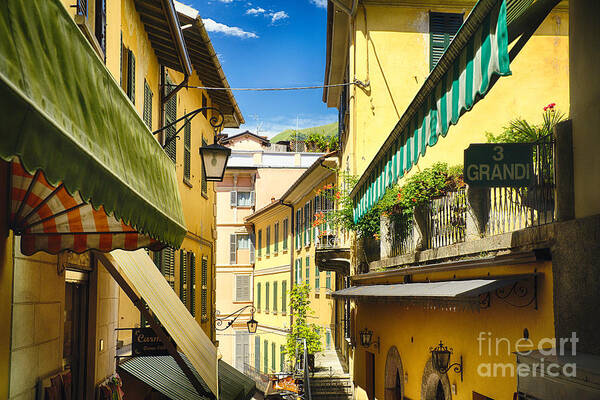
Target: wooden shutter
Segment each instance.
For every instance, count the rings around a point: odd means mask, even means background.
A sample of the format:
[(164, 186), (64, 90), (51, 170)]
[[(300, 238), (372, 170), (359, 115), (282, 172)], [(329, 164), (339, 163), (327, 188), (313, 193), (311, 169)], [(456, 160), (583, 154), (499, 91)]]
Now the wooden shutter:
[(76, 7), (76, 11), (78, 15), (82, 15), (87, 17), (88, 13), (88, 11), (87, 0), (77, 0)]
[(235, 363), (234, 365), (236, 369), (241, 370), (243, 367), (243, 345), (242, 340), (243, 332), (241, 332), (237, 331), (236, 333), (235, 331)]
[(268, 373), (268, 341), (266, 340), (264, 340), (263, 357), (263, 362), (264, 360), (263, 367), (263, 371), (265, 374)]
[(170, 286), (174, 289), (175, 285), (174, 278), (175, 272), (174, 274), (175, 264), (175, 252), (173, 248), (167, 247), (162, 252), (161, 260), (162, 262), (162, 266), (161, 270), (165, 278), (168, 282)]
[[(202, 194), (206, 195), (207, 193), (207, 182), (205, 174), (204, 168), (202, 168), (201, 183), (201, 188)], [(208, 145), (203, 136), (202, 141), (202, 147), (206, 147)]]
[(152, 108), (153, 94), (146, 80), (144, 80), (144, 92), (143, 115), (143, 120), (147, 126), (149, 130), (153, 131), (152, 130)]
[(253, 264), (255, 263), (255, 236), (252, 232), (249, 236), (250, 242), (250, 249), (249, 253), (250, 259), (250, 263)]
[(205, 320), (208, 316), (208, 258), (205, 256), (202, 257), (201, 274), (201, 318)]
[(273, 241), (274, 245), (274, 253), (278, 253), (279, 249), (279, 222), (278, 222), (274, 224), (274, 237)]
[(275, 358), (276, 352), (276, 346), (274, 342), (272, 342), (271, 345), (271, 367), (272, 371), (275, 371), (276, 365), (276, 356)]
[(251, 200), (250, 198), (251, 202), (251, 206), (254, 207), (256, 202), (256, 195), (255, 191), (251, 191), (250, 194)]
[[(177, 119), (177, 93), (174, 96), (170, 98), (165, 107), (165, 126), (173, 122)], [(173, 162), (176, 162), (176, 140), (171, 140), (165, 149), (166, 152)], [(176, 126), (171, 126), (165, 130), (166, 137), (165, 141), (172, 137), (176, 135)], [(172, 82), (167, 74), (166, 80), (165, 95), (168, 95), (173, 89), (172, 85), (171, 87)]]
[(191, 314), (195, 317), (196, 311), (195, 303), (196, 295), (196, 266), (195, 253), (191, 252), (189, 253), (190, 265), (190, 310)]
[(234, 207), (237, 207), (237, 191), (231, 191), (230, 194), (230, 205)]
[(288, 227), (289, 221), (286, 217), (283, 222), (283, 246), (283, 250), (287, 250), (288, 248)]
[(331, 289), (331, 271), (327, 271), (326, 274), (326, 287), (327, 289)]
[(305, 280), (306, 278), (305, 282), (308, 286), (310, 283), (310, 257), (308, 256), (306, 256), (305, 263), (305, 275), (306, 273)]
[(282, 286), (281, 290), (282, 294), (282, 311), (283, 313), (287, 313), (287, 297), (286, 299), (287, 293), (287, 281), (285, 280), (283, 281), (282, 282)]
[(163, 266), (162, 261), (162, 251), (155, 251), (157, 252), (153, 252), (153, 260), (158, 270), (162, 272), (160, 273), (163, 273), (162, 266)]
[(255, 338), (255, 346), (254, 344), (255, 350), (255, 355), (254, 366), (257, 371), (260, 371), (260, 359), (261, 361), (260, 352), (260, 346), (261, 344), (260, 340), (260, 336), (257, 335)]
[(186, 119), (184, 127), (184, 173), (183, 171), (184, 179), (189, 182), (190, 178), (191, 164), (191, 120)]
[(317, 264), (315, 261), (315, 289), (319, 289), (320, 287), (320, 272)]
[(270, 284), (271, 283), (267, 282), (265, 284), (265, 311), (267, 311), (267, 313), (270, 309), (270, 300)]
[(106, 60), (106, 0), (96, 0), (95, 5), (95, 36), (104, 54), (104, 60)]
[(262, 230), (259, 230), (258, 233), (258, 257), (260, 258), (262, 255)]
[(133, 52), (130, 48), (127, 51), (128, 62), (127, 69), (127, 95), (133, 104), (135, 104), (135, 57)]
[(273, 311), (276, 312), (277, 312), (277, 304), (278, 300), (277, 293), (278, 284), (276, 280), (274, 283), (273, 281)]
[(261, 310), (262, 296), (261, 289), (261, 282), (257, 283), (256, 295), (257, 297), (257, 304), (256, 306), (257, 310)]
[(266, 254), (267, 256), (270, 255), (270, 239), (271, 239), (270, 235), (271, 231), (271, 227), (269, 225), (266, 229)]
[(236, 275), (235, 279), (236, 293), (236, 301), (250, 301), (250, 275)]
[(179, 254), (180, 260), (180, 283), (179, 287), (180, 291), (179, 296), (183, 304), (187, 306), (187, 259), (185, 250), (180, 250)]
[(123, 35), (121, 30), (120, 35), (120, 87), (123, 88), (123, 43)]
[(285, 370), (285, 346), (281, 345), (280, 348), (280, 372), (284, 372)]
[(232, 264), (232, 265), (237, 263), (237, 237), (235, 234), (231, 234), (230, 237), (230, 264)]
[(430, 71), (434, 68), (458, 31), (463, 21), (463, 14), (449, 13), (429, 12), (430, 46)]

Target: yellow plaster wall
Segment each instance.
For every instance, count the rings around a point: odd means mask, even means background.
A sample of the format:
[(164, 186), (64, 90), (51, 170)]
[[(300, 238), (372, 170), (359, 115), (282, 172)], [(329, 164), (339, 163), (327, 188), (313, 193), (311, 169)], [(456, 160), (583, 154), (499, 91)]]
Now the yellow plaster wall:
[[(351, 87), (350, 114), (351, 118), (348, 142), (344, 146), (342, 158), (342, 170), (348, 162), (350, 173), (361, 175), (377, 152), (429, 74), (429, 11), (468, 13), (469, 9), (433, 6), (423, 7), (396, 7), (371, 5), (366, 7), (368, 36), (365, 36), (365, 16), (363, 7), (359, 7), (355, 22), (354, 42), (350, 45), (350, 76), (363, 81), (370, 81), (370, 89), (366, 91), (355, 86)], [(544, 106), (554, 101), (563, 112), (569, 111), (568, 67), (568, 13), (562, 9), (550, 14), (511, 65), (513, 76), (500, 79), (487, 96), (475, 106), (474, 110), (463, 115), (458, 125), (450, 128), (448, 136), (432, 148), (428, 148), (426, 156), (419, 163), (418, 168), (422, 169), (438, 161), (445, 161), (451, 164), (462, 164), (463, 151), (471, 142), (485, 142), (485, 131), (499, 133), (504, 125), (516, 117), (522, 117), (533, 123), (539, 123)]]
[[(554, 338), (552, 267), (551, 262), (541, 262), (536, 264), (491, 267), (452, 272), (426, 273), (413, 275), (413, 282), (439, 281), (455, 279), (471, 279), (485, 276), (489, 273), (493, 276), (511, 275), (538, 272), (538, 310), (534, 309), (533, 305), (523, 308), (512, 307), (492, 295), (490, 308), (478, 311), (439, 309), (426, 309), (422, 306), (397, 303), (358, 303), (354, 336), (358, 339), (358, 332), (366, 327), (373, 331), (373, 339), (381, 338), (381, 347), (379, 351), (372, 344), (369, 350), (375, 354), (375, 376), (376, 398), (384, 399), (385, 367), (387, 352), (391, 346), (397, 346), (407, 380), (403, 383), (406, 397), (413, 399), (421, 398), (422, 377), (426, 362), (430, 357), (429, 348), (443, 340), (444, 344), (453, 348), (452, 362), (456, 362), (462, 354), (464, 367), (464, 381), (460, 382), (460, 375), (451, 371), (447, 373), (450, 383), (456, 385), (457, 393), (451, 397), (456, 400), (471, 399), (473, 391), (495, 399), (510, 399), (517, 388), (517, 377), (481, 377), (477, 371), (481, 363), (509, 363), (516, 367), (515, 345), (518, 339), (522, 338), (524, 329), (528, 329), (531, 339), (536, 346), (543, 338)], [(357, 399), (365, 399), (365, 348), (358, 344), (354, 353), (353, 368)], [(481, 355), (478, 338), (480, 332), (491, 332), (492, 344), (491, 357), (488, 349), (488, 341), (481, 341)], [(496, 355), (496, 338), (507, 338), (512, 346), (509, 353), (505, 341), (500, 342), (498, 355)], [(385, 282), (394, 283), (401, 280), (387, 278)], [(544, 349), (552, 346), (548, 343), (541, 342)], [(518, 302), (511, 296), (510, 301)], [(529, 287), (529, 297), (533, 288)]]
[[(250, 336), (251, 348), (252, 347), (250, 364), (259, 370), (264, 373), (275, 373), (280, 372), (280, 364), (281, 346), (285, 346), (286, 340), (286, 334), (282, 332), (266, 331), (259, 328), (256, 334)], [(260, 361), (258, 367), (255, 363), (255, 351), (256, 353), (255, 342), (257, 336), (260, 340)], [(265, 371), (264, 364), (264, 341), (266, 340), (268, 344), (268, 367)], [(272, 369), (272, 343), (275, 343), (275, 370)]]

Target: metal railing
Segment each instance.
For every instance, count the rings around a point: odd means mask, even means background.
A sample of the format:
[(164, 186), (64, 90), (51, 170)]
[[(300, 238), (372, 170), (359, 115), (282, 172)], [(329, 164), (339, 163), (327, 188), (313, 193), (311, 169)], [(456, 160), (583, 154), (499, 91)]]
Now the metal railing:
[(428, 206), (427, 233), (427, 248), (433, 248), (442, 247), (464, 241), (466, 236), (467, 206), (467, 201), (466, 190), (463, 188), (455, 192), (451, 192), (444, 196), (439, 198), (433, 199)]
[(298, 397), (307, 400), (311, 400), (311, 393), (310, 378), (308, 362), (308, 355), (307, 348), (306, 339), (298, 339), (298, 342), (302, 342), (302, 355), (300, 358), (298, 352), (298, 347), (296, 347), (296, 352), (295, 356), (296, 362), (295, 375), (302, 376), (303, 381), (302, 384), (302, 394)]

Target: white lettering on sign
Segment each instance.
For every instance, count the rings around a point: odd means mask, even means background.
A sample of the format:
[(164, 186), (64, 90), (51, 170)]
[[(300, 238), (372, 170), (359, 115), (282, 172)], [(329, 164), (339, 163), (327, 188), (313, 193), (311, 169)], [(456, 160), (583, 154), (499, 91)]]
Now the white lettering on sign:
[(521, 180), (525, 179), (529, 180), (531, 178), (530, 174), (531, 164), (515, 163), (513, 164), (472, 164), (468, 166), (466, 172), (468, 180), (472, 181), (509, 180)]

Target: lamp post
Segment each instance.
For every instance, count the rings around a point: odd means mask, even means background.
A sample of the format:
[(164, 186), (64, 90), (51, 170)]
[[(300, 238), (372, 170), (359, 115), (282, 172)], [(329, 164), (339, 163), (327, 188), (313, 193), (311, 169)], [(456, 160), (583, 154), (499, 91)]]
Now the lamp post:
[[(256, 333), (258, 325), (258, 322), (254, 318), (254, 313), (256, 310), (253, 305), (248, 305), (241, 308), (228, 315), (221, 317), (215, 318), (215, 329), (219, 331), (223, 331), (227, 329), (232, 326), (235, 321), (240, 317), (242, 312), (250, 307), (251, 315), (251, 319), (247, 321), (247, 328), (249, 333), (252, 334)], [(227, 321), (226, 327), (220, 328), (222, 324)], [(220, 314), (217, 310), (217, 315), (221, 315)], [(230, 317), (234, 317), (233, 319), (229, 320)]]
[(432, 358), (432, 363), (435, 370), (436, 370), (441, 374), (445, 374), (454, 366), (454, 373), (460, 373), (461, 377), (461, 383), (463, 380), (463, 373), (462, 356), (460, 356), (460, 363), (456, 363), (449, 365), (452, 352), (452, 348), (447, 348), (449, 347), (443, 345), (442, 341), (440, 341), (439, 346), (431, 347), (430, 350)]
[[(231, 153), (231, 149), (223, 146), (218, 143), (218, 136), (224, 122), (224, 116), (218, 108), (212, 107), (203, 107), (192, 111), (172, 122), (153, 132), (154, 135), (171, 127), (175, 127), (177, 123), (183, 120), (187, 123), (197, 115), (203, 111), (212, 110), (216, 112), (219, 116), (211, 116), (209, 122), (213, 129), (214, 137), (213, 144), (205, 146), (199, 148), (199, 152), (202, 160), (203, 171), (206, 181), (221, 182), (223, 178), (229, 157)], [(175, 134), (167, 137), (163, 146), (164, 150), (171, 142), (178, 138), (179, 132), (185, 127), (185, 123), (183, 126), (176, 130)]]

